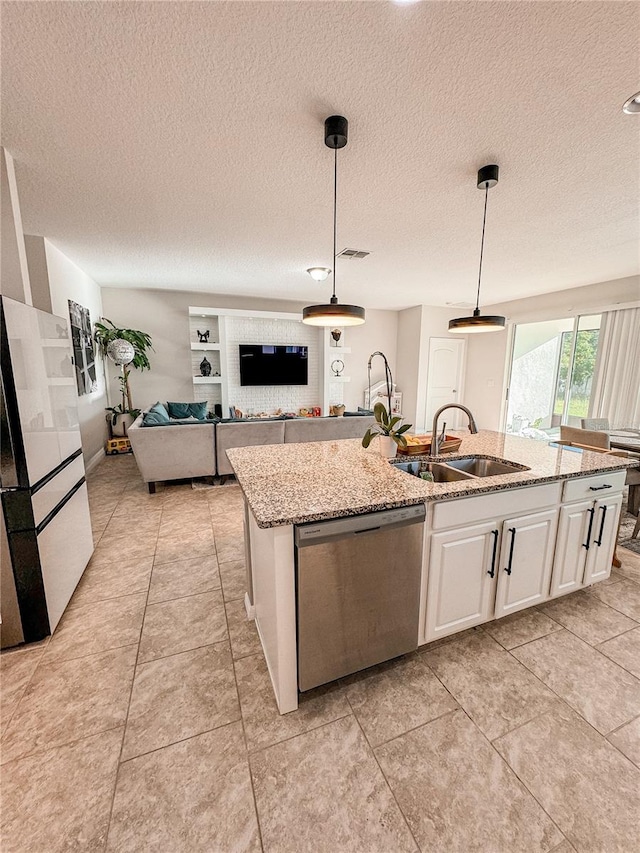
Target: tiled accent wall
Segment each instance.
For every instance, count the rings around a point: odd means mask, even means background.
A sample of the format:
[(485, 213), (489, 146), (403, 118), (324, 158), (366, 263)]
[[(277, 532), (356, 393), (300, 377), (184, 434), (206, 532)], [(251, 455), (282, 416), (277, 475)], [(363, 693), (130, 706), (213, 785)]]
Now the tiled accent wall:
[[(296, 411), (302, 407), (322, 406), (320, 367), (322, 330), (293, 320), (228, 316), (224, 318), (226, 326), (227, 356), (227, 383), (229, 406), (235, 406), (246, 413), (273, 412), (279, 408), (285, 411)], [(308, 349), (308, 384), (304, 386), (259, 386), (247, 387), (240, 384), (239, 344), (307, 345)]]
[[(217, 384), (198, 384), (193, 386), (193, 400), (197, 402), (208, 402), (208, 411), (214, 412), (214, 404), (221, 404), (222, 400), (222, 392), (221, 385)], [(223, 412), (223, 416), (228, 416), (228, 413)]]

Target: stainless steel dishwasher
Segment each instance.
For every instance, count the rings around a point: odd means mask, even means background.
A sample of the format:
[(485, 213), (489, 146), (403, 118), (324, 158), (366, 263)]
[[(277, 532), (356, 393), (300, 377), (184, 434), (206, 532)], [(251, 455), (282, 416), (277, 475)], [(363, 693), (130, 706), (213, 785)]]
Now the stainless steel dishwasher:
[(298, 685), (301, 692), (413, 650), (418, 646), (419, 602), (425, 510), (424, 504), (297, 526), (295, 527), (297, 600)]

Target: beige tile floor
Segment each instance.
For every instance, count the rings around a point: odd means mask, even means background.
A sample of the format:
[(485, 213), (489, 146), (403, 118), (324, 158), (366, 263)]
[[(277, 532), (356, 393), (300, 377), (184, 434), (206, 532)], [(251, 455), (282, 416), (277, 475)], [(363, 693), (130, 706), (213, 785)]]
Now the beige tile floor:
[(506, 853), (635, 853), (640, 847), (640, 557), (623, 550), (623, 567), (604, 585), (470, 631), (307, 695), (296, 713), (278, 716), (256, 632), (243, 609), (244, 576), (241, 495), (235, 485), (204, 489), (174, 484), (149, 497), (130, 456), (106, 459), (88, 478), (97, 550), (55, 635), (51, 641), (0, 655), (2, 714), (2, 853), (53, 853), (57, 851), (191, 853), (287, 853), (399, 853), (403, 851)]

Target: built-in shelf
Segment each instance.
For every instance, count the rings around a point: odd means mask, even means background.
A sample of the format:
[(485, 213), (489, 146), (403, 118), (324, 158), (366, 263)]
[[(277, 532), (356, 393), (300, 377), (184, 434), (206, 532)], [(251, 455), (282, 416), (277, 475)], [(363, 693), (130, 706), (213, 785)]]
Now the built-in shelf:
[(193, 376), (193, 384), (222, 384), (222, 376)]
[(329, 344), (328, 353), (331, 358), (337, 357), (341, 354), (351, 354), (351, 347), (341, 347), (343, 346), (336, 347)]
[(351, 381), (350, 377), (345, 376), (341, 376), (329, 375), (329, 383), (347, 383)]
[(220, 343), (191, 343), (191, 350), (196, 351), (220, 351), (221, 347)]

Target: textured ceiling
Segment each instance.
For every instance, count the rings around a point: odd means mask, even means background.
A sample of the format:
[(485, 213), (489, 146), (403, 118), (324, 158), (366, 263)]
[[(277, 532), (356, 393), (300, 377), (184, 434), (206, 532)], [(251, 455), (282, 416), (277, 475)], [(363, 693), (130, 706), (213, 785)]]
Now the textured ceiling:
[(373, 308), (474, 301), (483, 197), (475, 187), (476, 168), (490, 161), (500, 164), (501, 183), (490, 193), (482, 300), (484, 304), (638, 274), (640, 116), (624, 116), (620, 106), (640, 85), (637, 44), (640, 4), (625, 2), (426, 2), (403, 6), (389, 2), (76, 2), (2, 3), (3, 142), (15, 158), (26, 232), (47, 236), (102, 285), (162, 287), (307, 300), (326, 299), (330, 286), (312, 282), (303, 270), (310, 265), (331, 265), (332, 153), (323, 145), (323, 119), (340, 112), (350, 120), (350, 142), (340, 154), (339, 246), (371, 251), (365, 261), (338, 260), (338, 297)]

